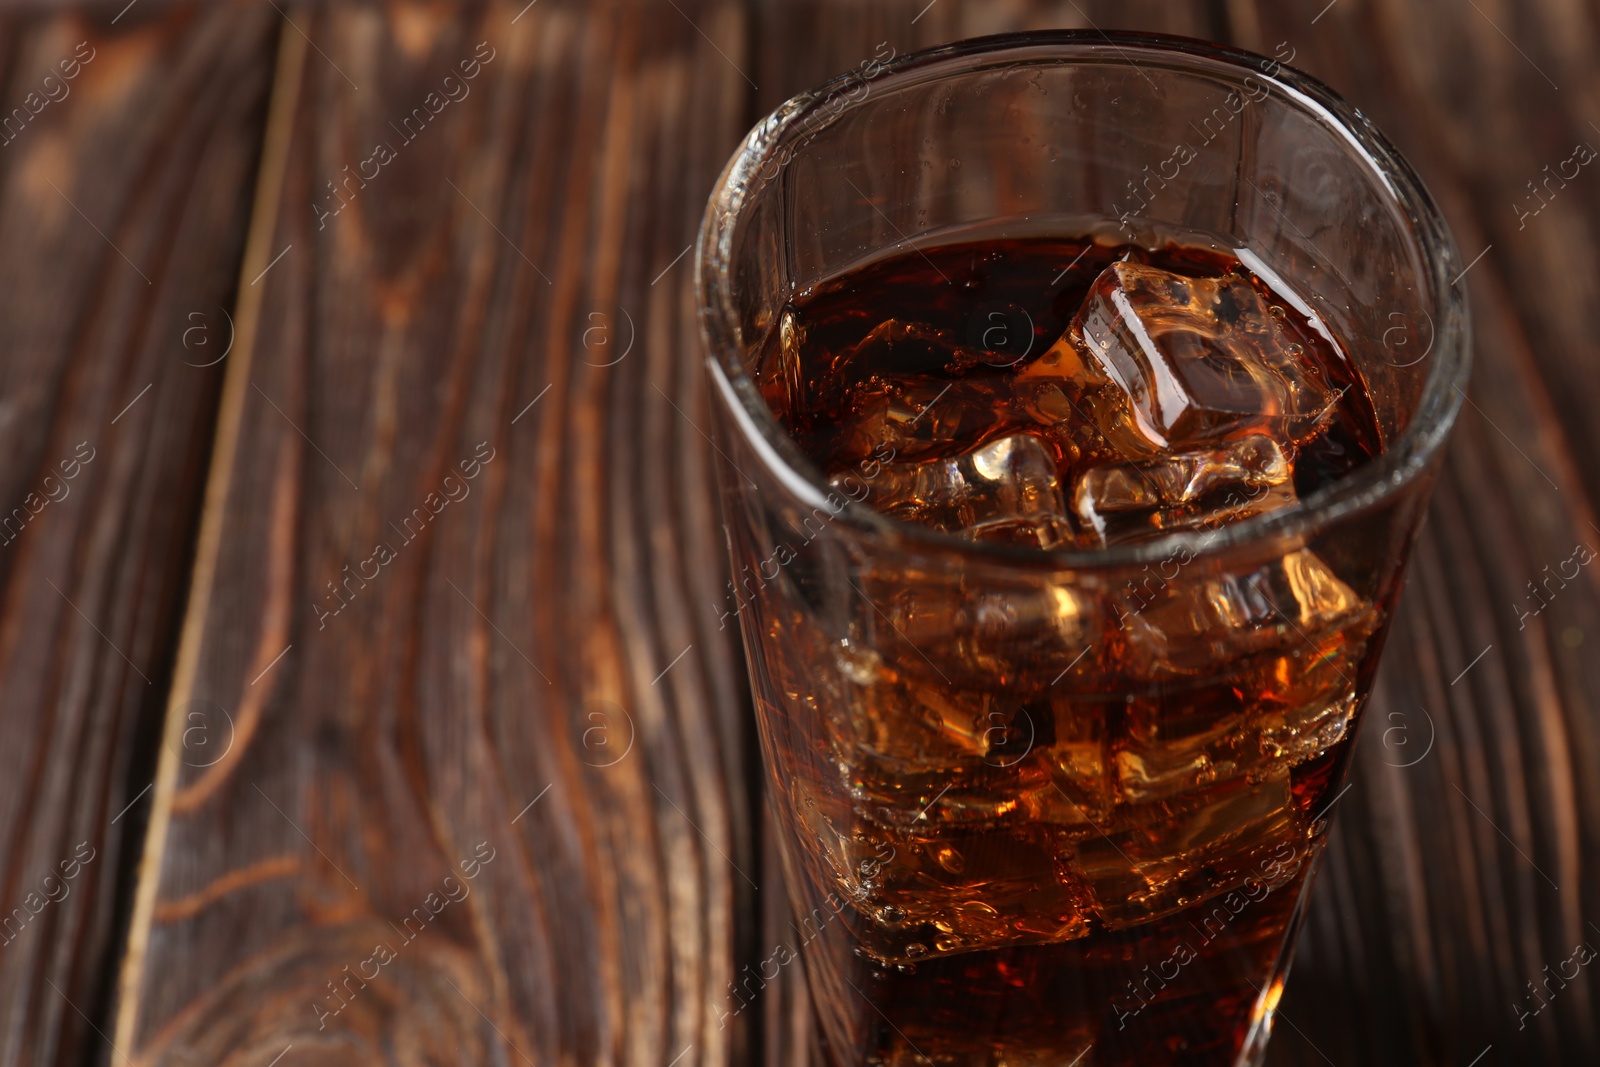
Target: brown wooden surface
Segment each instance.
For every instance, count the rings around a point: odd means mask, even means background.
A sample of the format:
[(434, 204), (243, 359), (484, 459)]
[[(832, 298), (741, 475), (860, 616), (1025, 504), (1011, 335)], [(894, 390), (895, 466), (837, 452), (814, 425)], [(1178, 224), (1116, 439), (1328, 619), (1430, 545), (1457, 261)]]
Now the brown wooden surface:
[[(13, 922), (0, 949), (0, 1065), (90, 1062), (102, 1053), (90, 1020), (107, 1017), (136, 856), (149, 806), (147, 769), (160, 723), (221, 374), (231, 304), (270, 71), (271, 18), (257, 11), (189, 11), (114, 29), (69, 15), (0, 18), (0, 100), (33, 116), (8, 128), (0, 152), (0, 556), (0, 734), (5, 747), (0, 796), (0, 907)], [(60, 62), (85, 57), (64, 81)]]
[[(1600, 177), (1585, 169), (1533, 217), (1528, 183), (1600, 136), (1600, 13), (1567, 0), (1146, 3), (924, 0), (551, 0), (470, 6), (367, 2), (309, 6), (243, 4), (4, 16), (1, 85), (15, 103), (82, 38), (98, 49), (72, 89), (0, 152), (0, 501), (14, 508), (83, 440), (96, 459), (0, 553), (0, 716), (9, 748), (0, 781), (0, 886), (14, 907), (85, 840), (97, 856), (0, 954), (0, 1064), (731, 1064), (804, 1062), (803, 999), (791, 967), (752, 1010), (731, 1016), (727, 984), (789, 935), (763, 829), (742, 661), (716, 616), (723, 568), (686, 250), (713, 178), (750, 123), (791, 93), (873, 56), (980, 33), (1058, 26), (1168, 30), (1283, 54), (1353, 98), (1417, 164), (1456, 229), (1476, 310), (1478, 364), (1390, 644), (1273, 1043), (1272, 1064), (1586, 1064), (1600, 1061), (1595, 980), (1583, 972), (1519, 1029), (1529, 983), (1599, 936), (1600, 594), (1592, 568), (1526, 620), (1527, 582), (1599, 539), (1596, 343), (1587, 328), (1599, 287)], [(410, 140), (399, 127), (485, 41), (494, 54)], [(397, 951), (374, 978), (332, 993), (382, 942)], [(382, 141), (395, 150), (373, 178), (332, 192)], [(394, 558), (334, 592), (384, 542)], [(445, 475), (493, 449), (493, 458), (451, 489)]]
[[(237, 733), (226, 760), (201, 770), (169, 755), (158, 776), (155, 818), (117, 1023), (117, 1045), (139, 1062), (266, 1062), (293, 1046), (283, 1063), (423, 1062), (652, 1063), (669, 1046), (713, 1060), (742, 1061), (739, 1032), (717, 1029), (712, 1011), (744, 948), (755, 890), (724, 857), (750, 853), (749, 808), (727, 802), (748, 789), (733, 648), (709, 612), (720, 553), (700, 424), (705, 419), (682, 261), (708, 187), (743, 123), (742, 82), (671, 6), (634, 10), (531, 6), (426, 10), (369, 4), (317, 13), (285, 36), (247, 276), (287, 249), (240, 315), (241, 347), (230, 370), (174, 701), (213, 700), (232, 710)], [(397, 154), (335, 217), (327, 185), (381, 142)], [(402, 118), (475, 56), (479, 75), (407, 143)], [(382, 943), (396, 954), (369, 987), (346, 987), (347, 1008), (329, 991)], [(737, 8), (703, 6), (696, 20), (733, 50), (743, 26)], [(395, 928), (453, 883), (459, 897), (406, 941)], [(328, 591), (347, 565), (372, 579), (345, 586), (346, 608)], [(481, 845), (494, 859), (467, 881), (457, 866)], [(375, 578), (361, 564), (381, 541), (395, 553)], [(453, 492), (460, 497), (425, 523), (411, 515)], [(185, 723), (169, 718), (170, 754)], [(452, 469), (485, 460), (472, 479)]]

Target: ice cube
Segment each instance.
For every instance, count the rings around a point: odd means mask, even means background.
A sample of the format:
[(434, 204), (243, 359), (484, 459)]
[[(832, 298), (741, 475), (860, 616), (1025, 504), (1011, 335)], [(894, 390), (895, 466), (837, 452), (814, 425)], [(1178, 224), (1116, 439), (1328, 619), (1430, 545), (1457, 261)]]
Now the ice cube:
[[(844, 789), (885, 824), (914, 831), (954, 825), (996, 825), (1018, 810), (1017, 792), (1048, 777), (1043, 765), (1034, 753), (1035, 720), (1049, 721), (1008, 695), (1002, 686), (953, 685), (940, 675), (958, 675), (959, 668), (947, 660), (922, 660), (914, 647), (885, 656), (845, 652), (841, 643), (840, 662), (849, 664), (847, 692), (820, 717), (828, 730), (832, 757)], [(904, 647), (899, 634), (887, 639)]]
[(1103, 826), (1104, 834), (1088, 837), (1078, 844), (1070, 869), (1088, 882), (1095, 897), (1094, 914), (1110, 929), (1124, 928), (1175, 911), (1188, 903), (1237, 887), (1260, 871), (1260, 858), (1269, 850), (1304, 838), (1303, 818), (1294, 804), (1286, 770), (1254, 780), (1232, 779), (1184, 797), (1181, 805), (1165, 800), (1123, 807), (1115, 824)]
[(1098, 627), (1085, 592), (1066, 579), (971, 574), (943, 568), (879, 565), (864, 569), (858, 582), (859, 604), (854, 624), (860, 643), (871, 646), (898, 675), (916, 678), (932, 686), (958, 687), (974, 693), (1003, 694), (1019, 705), (1048, 686), (1095, 645)]
[(1289, 762), (1300, 762), (1325, 752), (1344, 739), (1354, 722), (1360, 707), (1360, 700), (1353, 690), (1330, 703), (1310, 703), (1265, 718), (1260, 735), (1262, 753), (1272, 758)]
[(1051, 449), (1042, 439), (1030, 434), (1014, 434), (996, 439), (954, 457), (883, 465), (869, 485), (866, 501), (880, 512), (979, 540), (996, 540), (1050, 549), (1071, 541), (1073, 534)]
[(865, 930), (868, 950), (890, 961), (916, 963), (919, 959), (1012, 945), (1057, 943), (1084, 936), (1090, 932), (1083, 911), (1089, 901), (1081, 883), (1061, 870), (1056, 847), (1031, 835), (957, 830), (932, 837), (900, 838), (899, 849), (878, 873), (881, 886), (876, 898), (885, 904), (873, 916), (877, 928)]
[(1087, 833), (1106, 818), (1118, 799), (1108, 762), (1108, 718), (1121, 716), (1122, 697), (1071, 692), (1072, 683), (1053, 679), (1048, 698), (1029, 706), (1030, 715), (1036, 720), (1034, 753), (1040, 760), (1049, 778), (1020, 794), (1030, 819), (1065, 832)]
[[(1138, 678), (1155, 679), (1210, 674), (1239, 665), (1243, 657), (1267, 652), (1296, 665), (1294, 674), (1329, 665), (1348, 675), (1376, 621), (1371, 606), (1354, 592), (1311, 549), (1298, 549), (1246, 572), (1178, 573), (1118, 594), (1115, 608), (1127, 645), (1126, 664)], [(1197, 560), (1183, 566), (1202, 566)]]
[(1254, 430), (1270, 432), (1281, 440), (1300, 440), (1321, 420), (1337, 398), (1325, 379), (1271, 313), (1259, 291), (1238, 273), (1214, 278), (1192, 278), (1133, 262), (1116, 262), (1100, 274), (1063, 338), (1018, 376), (1024, 382), (1061, 381), (1102, 439), (1085, 444), (1104, 454), (1139, 459), (1173, 448), (1220, 440)]
[(832, 880), (852, 899), (860, 900), (870, 891), (862, 886), (863, 876), (861, 867), (883, 856), (892, 854), (892, 846), (881, 833), (874, 836), (873, 829), (857, 818), (847, 798), (798, 776), (790, 780), (790, 799), (801, 830), (797, 837), (815, 873)]
[(907, 375), (869, 380), (858, 385), (850, 398), (851, 419), (816, 429), (819, 445), (837, 465), (855, 465), (870, 472), (882, 461), (900, 462), (951, 455), (1004, 431), (1005, 399), (995, 382), (986, 380), (950, 380), (936, 377)]
[(1154, 698), (1129, 699), (1124, 718), (1126, 736), (1115, 755), (1115, 767), (1122, 794), (1135, 803), (1172, 797), (1239, 775), (1260, 759), (1254, 731), (1246, 726), (1248, 708), (1227, 687), (1220, 685), (1199, 690), (1182, 690)]
[(853, 740), (856, 747), (885, 765), (884, 770), (906, 776), (930, 772), (947, 775), (964, 767), (979, 765), (988, 754), (989, 704), (983, 695), (954, 693), (946, 686), (923, 684), (918, 679), (905, 677), (887, 666), (881, 666), (874, 682), (854, 704)]
[(1212, 447), (1167, 453), (1147, 462), (1102, 465), (1083, 472), (1073, 493), (1073, 509), (1083, 529), (1094, 531), (1105, 544), (1121, 543), (1177, 529), (1209, 529), (1296, 503), (1291, 464), (1276, 440), (1264, 434), (1250, 434)]

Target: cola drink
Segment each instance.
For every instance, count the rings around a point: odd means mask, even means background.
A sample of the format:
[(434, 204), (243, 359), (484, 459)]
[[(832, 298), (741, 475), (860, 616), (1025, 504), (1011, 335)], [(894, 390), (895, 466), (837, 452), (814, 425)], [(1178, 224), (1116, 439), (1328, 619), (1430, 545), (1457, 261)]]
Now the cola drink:
[[(735, 578), (750, 647), (784, 650), (754, 659), (762, 733), (809, 984), (835, 1065), (1232, 1065), (1277, 1001), (1295, 925), (1368, 690), (1389, 605), (1359, 568), (1361, 556), (1295, 539), (1217, 561), (1206, 546), (1240, 521), (1264, 523), (1376, 457), (1385, 445), (1368, 391), (1340, 339), (1308, 302), (1228, 249), (1194, 242), (1138, 247), (1101, 234), (911, 245), (792, 296), (752, 364), (764, 400), (840, 497), (955, 541), (997, 546), (1006, 567), (948, 566), (932, 555), (829, 552), (822, 537), (795, 544), (755, 581)], [(1051, 564), (1099, 552), (1127, 564), (1098, 570)]]

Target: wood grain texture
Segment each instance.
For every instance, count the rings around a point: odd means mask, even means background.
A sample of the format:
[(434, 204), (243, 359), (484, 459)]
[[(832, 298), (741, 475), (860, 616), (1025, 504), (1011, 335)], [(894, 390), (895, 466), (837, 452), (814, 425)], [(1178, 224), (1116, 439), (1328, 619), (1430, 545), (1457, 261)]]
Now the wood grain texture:
[(148, 807), (147, 792), (203, 477), (231, 301), (270, 68), (270, 20), (258, 11), (217, 7), (110, 26), (72, 15), (3, 17), (0, 34), (0, 424), (0, 734), (6, 745), (0, 796), (0, 1065), (89, 1063), (107, 1051), (92, 1027), (109, 1003), (131, 873)]
[[(786, 968), (753, 1010), (735, 1013), (729, 983), (791, 936), (761, 812), (742, 667), (715, 605), (725, 569), (713, 507), (686, 249), (714, 176), (746, 126), (790, 94), (874, 56), (974, 34), (1056, 26), (1161, 30), (1224, 39), (1271, 54), (1279, 44), (1369, 112), (1425, 174), (1461, 241), (1477, 315), (1478, 365), (1378, 682), (1271, 1051), (1272, 1064), (1596, 1063), (1595, 982), (1587, 973), (1534, 1000), (1526, 987), (1600, 935), (1599, 761), (1600, 589), (1591, 567), (1529, 618), (1526, 584), (1599, 539), (1591, 308), (1599, 179), (1589, 171), (1528, 199), (1580, 139), (1599, 147), (1595, 13), (1572, 0), (1451, 6), (1435, 0), (1199, 4), (820, 0), (580, 5), (543, 0), (478, 8), (364, 2), (292, 11), (276, 80), (281, 146), (269, 136), (244, 280), (247, 339), (230, 365), (142, 881), (113, 1039), (138, 1064), (486, 1063), (803, 1064), (811, 1054), (798, 969)], [(429, 111), (448, 75), (485, 40), (494, 51), (461, 98)], [(14, 799), (0, 826), (53, 847), (70, 838)], [(224, 757), (194, 744), (194, 713), (228, 727)], [(53, 934), (34, 949), (70, 978), (64, 940)], [(87, 778), (128, 797), (106, 752)], [(129, 355), (92, 373), (131, 375)], [(38, 767), (73, 767), (59, 746)]]
[[(749, 1026), (717, 1018), (757, 893), (743, 873), (754, 842), (745, 795), (750, 767), (730, 630), (718, 632), (715, 600), (722, 560), (704, 439), (705, 407), (684, 258), (708, 187), (743, 128), (742, 13), (730, 4), (582, 6), (547, 2), (479, 7), (354, 4), (295, 18), (312, 42), (278, 72), (288, 138), (262, 179), (278, 188), (245, 270), (269, 263), (248, 357), (230, 366), (197, 575), (188, 615), (116, 1040), (139, 1063), (475, 1063), (612, 1064), (746, 1062)], [(236, 726), (227, 758), (203, 769), (182, 758), (183, 706), (196, 699), (220, 704)]]

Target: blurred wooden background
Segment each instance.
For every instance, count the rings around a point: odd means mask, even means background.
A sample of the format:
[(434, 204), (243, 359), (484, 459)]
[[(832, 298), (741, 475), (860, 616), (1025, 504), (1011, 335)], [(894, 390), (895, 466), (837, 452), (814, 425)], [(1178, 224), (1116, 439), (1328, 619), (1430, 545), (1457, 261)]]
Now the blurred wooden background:
[(1478, 318), (1475, 380), (1422, 538), (1274, 1040), (1274, 1065), (1600, 1063), (1592, 969), (1546, 984), (1585, 943), (1600, 949), (1600, 589), (1593, 569), (1529, 595), (1582, 546), (1600, 547), (1600, 378), (1592, 310), (1600, 304), (1600, 172), (1546, 183), (1581, 143), (1600, 147), (1600, 8), (1570, 0), (1220, 0), (1182, 5), (1146, 0), (700, 0), (179, 4), (117, 1), (0, 7), (0, 779), (0, 1065), (626, 1064), (647, 1067), (802, 1062), (804, 1002), (790, 972), (737, 1015), (728, 984), (789, 935), (762, 829), (742, 658), (717, 618), (723, 568), (686, 253), (712, 181), (750, 123), (792, 93), (874, 56), (978, 34), (1041, 27), (1164, 29), (1287, 56), (1363, 107), (1419, 167), (1456, 229)]

